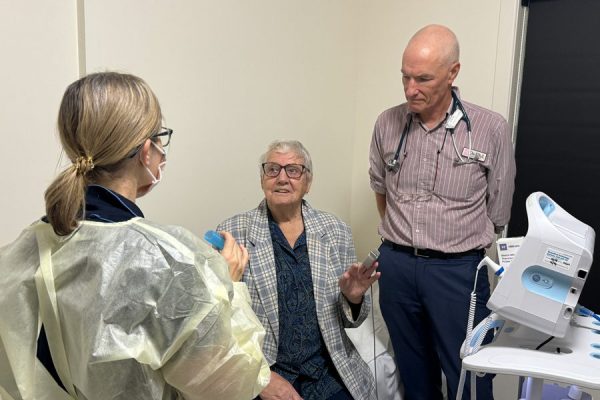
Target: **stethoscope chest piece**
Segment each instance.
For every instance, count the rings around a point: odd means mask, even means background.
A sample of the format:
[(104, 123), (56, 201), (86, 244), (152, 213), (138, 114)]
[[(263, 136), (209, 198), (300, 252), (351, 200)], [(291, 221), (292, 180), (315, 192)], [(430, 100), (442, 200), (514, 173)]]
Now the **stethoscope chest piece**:
[(390, 160), (386, 163), (386, 169), (390, 172), (394, 172), (394, 173), (398, 172), (400, 165), (401, 164), (397, 161), (399, 160), (395, 158)]

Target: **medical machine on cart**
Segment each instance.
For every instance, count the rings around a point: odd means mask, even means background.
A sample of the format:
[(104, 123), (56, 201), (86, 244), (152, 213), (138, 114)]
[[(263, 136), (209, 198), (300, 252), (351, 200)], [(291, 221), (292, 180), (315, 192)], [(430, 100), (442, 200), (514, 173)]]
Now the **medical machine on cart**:
[[(575, 385), (571, 391), (574, 399), (586, 398), (578, 388), (600, 389), (600, 316), (579, 305), (578, 301), (592, 264), (595, 234), (592, 228), (573, 217), (544, 193), (536, 192), (527, 197), (526, 206), (529, 226), (526, 236), (520, 239), (512, 239), (499, 245), (512, 244), (514, 252), (509, 264), (500, 266), (487, 257), (478, 265), (478, 270), (485, 265), (495, 270), (500, 279), (487, 304), (492, 313), (473, 329), (471, 314), (466, 337), (462, 348), (463, 368), (457, 400), (460, 398), (467, 371), (471, 371), (471, 399), (475, 398), (475, 373), (509, 374), (527, 377), (525, 398), (533, 400), (541, 399), (545, 380)], [(495, 334), (491, 343), (482, 346), (484, 336), (491, 329)]]

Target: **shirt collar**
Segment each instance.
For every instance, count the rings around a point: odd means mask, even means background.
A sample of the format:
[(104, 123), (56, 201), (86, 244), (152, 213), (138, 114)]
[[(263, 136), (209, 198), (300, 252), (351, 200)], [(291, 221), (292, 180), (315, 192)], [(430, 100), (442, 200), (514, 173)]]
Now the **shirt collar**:
[(104, 222), (121, 222), (129, 220), (136, 217), (144, 217), (142, 211), (135, 203), (116, 192), (102, 186), (93, 184), (87, 187), (85, 198), (86, 205), (85, 214), (85, 220), (99, 221)]
[[(440, 123), (433, 128), (429, 129), (423, 124), (419, 117), (417, 113), (411, 112), (407, 106), (406, 114), (406, 118), (408, 118), (408, 114), (412, 115), (413, 120), (418, 122), (419, 126), (420, 126), (427, 132), (433, 131), (439, 128), (443, 124), (444, 124), (448, 117), (452, 113), (454, 106), (454, 100), (452, 99), (448, 108), (445, 116), (440, 122)], [(460, 92), (458, 86), (452, 86), (450, 91), (454, 91), (460, 100)]]
[(269, 226), (272, 242), (289, 249), (295, 250), (302, 246), (306, 244), (306, 229), (302, 232), (295, 243), (293, 248), (291, 247), (277, 223), (273, 218), (270, 211), (267, 206), (267, 213)]

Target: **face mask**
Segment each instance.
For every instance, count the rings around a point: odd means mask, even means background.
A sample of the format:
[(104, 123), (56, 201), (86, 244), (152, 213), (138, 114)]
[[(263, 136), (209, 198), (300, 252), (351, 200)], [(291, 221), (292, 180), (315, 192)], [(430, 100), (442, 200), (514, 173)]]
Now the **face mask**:
[(161, 162), (158, 167), (158, 175), (156, 178), (150, 169), (144, 164), (145, 169), (152, 178), (152, 180), (149, 188), (148, 191), (152, 190), (162, 179), (163, 172), (167, 162), (166, 159), (166, 154), (164, 150), (158, 146), (155, 142), (151, 141), (152, 145), (154, 145), (157, 150), (165, 157), (164, 161)]

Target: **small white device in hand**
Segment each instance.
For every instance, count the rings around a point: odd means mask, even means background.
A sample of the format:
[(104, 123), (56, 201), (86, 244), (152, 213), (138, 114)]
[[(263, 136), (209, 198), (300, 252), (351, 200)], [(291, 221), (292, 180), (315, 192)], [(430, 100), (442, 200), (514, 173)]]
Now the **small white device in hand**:
[(362, 263), (364, 266), (368, 268), (372, 266), (373, 264), (378, 258), (380, 254), (378, 250), (376, 249), (375, 249), (369, 252), (369, 253)]

